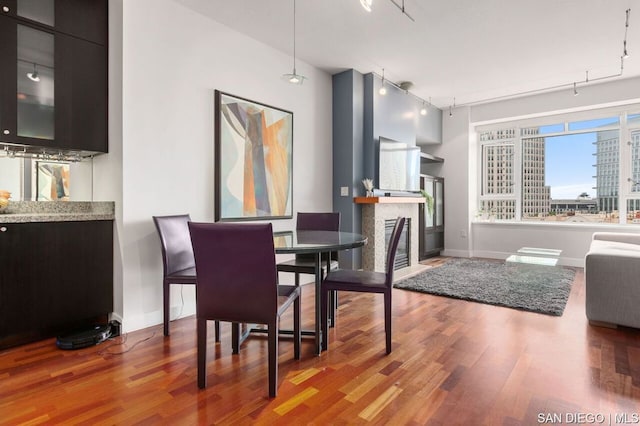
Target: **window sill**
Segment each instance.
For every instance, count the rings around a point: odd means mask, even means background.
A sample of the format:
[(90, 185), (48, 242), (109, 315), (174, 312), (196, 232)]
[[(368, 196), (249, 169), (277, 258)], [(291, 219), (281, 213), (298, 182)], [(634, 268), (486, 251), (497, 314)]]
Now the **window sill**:
[(542, 227), (561, 228), (582, 229), (617, 230), (628, 232), (632, 229), (637, 229), (640, 233), (640, 224), (612, 224), (600, 223), (578, 222), (575, 223), (559, 222), (552, 223), (548, 222), (524, 221), (492, 220), (472, 220), (471, 222), (472, 226), (496, 226), (511, 227)]

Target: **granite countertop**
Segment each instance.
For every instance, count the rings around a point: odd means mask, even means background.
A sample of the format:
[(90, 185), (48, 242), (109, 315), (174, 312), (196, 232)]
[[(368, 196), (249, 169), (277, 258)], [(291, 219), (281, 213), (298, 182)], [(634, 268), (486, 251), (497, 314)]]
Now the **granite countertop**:
[(0, 212), (0, 223), (54, 222), (69, 221), (80, 221), (111, 220), (115, 220), (115, 202), (84, 202), (46, 201), (42, 202), (28, 201), (11, 202), (5, 210)]

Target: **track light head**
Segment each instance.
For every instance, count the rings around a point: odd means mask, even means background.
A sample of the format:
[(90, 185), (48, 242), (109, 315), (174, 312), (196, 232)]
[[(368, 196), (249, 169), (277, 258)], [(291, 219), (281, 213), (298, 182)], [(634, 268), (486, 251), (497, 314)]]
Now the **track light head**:
[(372, 4), (373, 0), (360, 0), (360, 2), (362, 6), (367, 12), (371, 12), (372, 8)]

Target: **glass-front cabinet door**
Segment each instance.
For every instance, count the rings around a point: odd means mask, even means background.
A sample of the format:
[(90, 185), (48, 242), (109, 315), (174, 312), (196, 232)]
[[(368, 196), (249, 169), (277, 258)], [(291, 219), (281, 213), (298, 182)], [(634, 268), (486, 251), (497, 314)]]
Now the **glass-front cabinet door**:
[(16, 96), (17, 106), (17, 136), (22, 137), (53, 140), (55, 136), (54, 110), (55, 106), (54, 87), (54, 35), (22, 25), (17, 25), (17, 92)]
[(52, 27), (55, 27), (55, 0), (0, 0), (0, 11), (3, 15), (27, 19), (34, 22)]
[(420, 260), (437, 255), (444, 249), (444, 179), (440, 177), (421, 175), (421, 188), (427, 196), (427, 200), (420, 208), (421, 215), (419, 224), (420, 228), (419, 253)]
[(16, 15), (20, 17), (53, 27), (55, 26), (54, 0), (17, 0)]
[(15, 66), (17, 57), (15, 48), (17, 41), (17, 35), (16, 26), (13, 20), (0, 14), (0, 141), (11, 142), (15, 142), (15, 129), (16, 113), (14, 100), (16, 95), (15, 84)]
[[(54, 60), (55, 38), (53, 33), (35, 26), (25, 25), (21, 21), (5, 16), (0, 16), (0, 55), (1, 59), (0, 98), (0, 140), (12, 143), (49, 145), (55, 138), (55, 65)], [(35, 2), (18, 0), (16, 9), (25, 13), (31, 19), (46, 20), (46, 16), (29, 15), (29, 10), (36, 9), (32, 6), (20, 9), (20, 5), (25, 4), (29, 5)]]
[(12, 144), (27, 147), (33, 152), (40, 149), (79, 150), (90, 152), (108, 152), (107, 125), (107, 54), (106, 43), (108, 32), (107, 0), (0, 0), (0, 143), (10, 144), (0, 149), (10, 149)]

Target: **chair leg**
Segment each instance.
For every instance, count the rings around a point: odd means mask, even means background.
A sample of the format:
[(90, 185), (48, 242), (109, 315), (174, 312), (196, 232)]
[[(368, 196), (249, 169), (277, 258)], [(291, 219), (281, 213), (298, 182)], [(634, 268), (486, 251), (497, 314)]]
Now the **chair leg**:
[(386, 346), (386, 354), (390, 354), (392, 350), (392, 318), (391, 305), (392, 307), (391, 292), (389, 291), (384, 293), (385, 324)]
[(321, 291), (321, 301), (320, 305), (321, 313), (321, 322), (322, 344), (322, 350), (328, 350), (328, 294), (330, 291), (323, 289)]
[(295, 359), (300, 359), (301, 335), (300, 316), (300, 308), (301, 304), (300, 297), (299, 295), (294, 301), (294, 331), (293, 329), (294, 335), (294, 355)]
[(337, 302), (338, 292), (334, 290), (330, 292), (329, 299), (329, 326), (333, 328), (334, 326), (335, 328), (335, 317), (337, 306)]
[(279, 321), (278, 319), (273, 323), (268, 325), (268, 354), (269, 386), (269, 397), (273, 398), (277, 396), (278, 355), (278, 335)]
[(170, 283), (163, 280), (163, 306), (164, 336), (170, 336), (169, 325), (170, 317), (169, 319), (170, 297)]
[(207, 340), (207, 320), (198, 318), (197, 321), (197, 361), (198, 387), (202, 389), (206, 388), (207, 379), (206, 368), (206, 362), (207, 354), (206, 356)]
[(220, 323), (217, 319), (215, 322), (214, 328), (215, 326), (215, 342), (220, 342)]
[(236, 322), (232, 322), (232, 354), (238, 354), (239, 352), (240, 340), (240, 324)]

